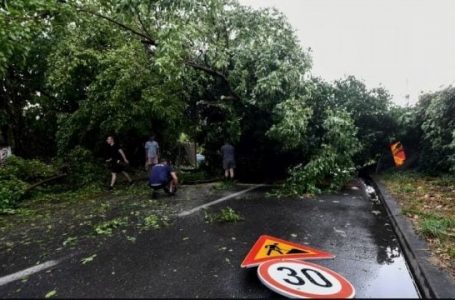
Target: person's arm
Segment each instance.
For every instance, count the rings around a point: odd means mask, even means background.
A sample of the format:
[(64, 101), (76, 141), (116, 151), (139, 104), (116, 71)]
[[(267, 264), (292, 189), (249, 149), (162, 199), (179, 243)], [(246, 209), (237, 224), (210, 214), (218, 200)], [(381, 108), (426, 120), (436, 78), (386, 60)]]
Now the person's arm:
[(124, 162), (128, 164), (129, 162), (126, 157), (122, 149), (120, 149), (118, 150), (122, 157), (124, 161)]

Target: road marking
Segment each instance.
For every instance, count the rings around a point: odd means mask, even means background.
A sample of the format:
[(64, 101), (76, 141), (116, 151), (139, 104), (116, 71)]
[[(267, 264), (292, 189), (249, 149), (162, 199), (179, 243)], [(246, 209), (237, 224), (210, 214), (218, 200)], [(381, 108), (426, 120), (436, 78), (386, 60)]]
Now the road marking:
[(26, 269), (6, 276), (0, 278), (0, 286), (2, 286), (19, 279), (21, 279), (25, 277), (41, 271), (52, 267), (60, 263), (60, 260), (52, 260)]
[[(2, 286), (14, 281), (15, 281), (47, 269), (55, 266), (60, 263), (62, 259), (58, 260), (52, 260), (23, 270), (0, 278), (0, 286)], [(224, 201), (235, 197), (241, 195), (250, 191), (266, 185), (264, 184), (258, 184), (260, 185), (255, 185), (249, 188), (227, 196), (221, 198), (205, 204), (194, 208), (190, 210), (181, 212), (178, 216), (180, 217), (189, 215), (197, 211)]]
[(190, 210), (184, 211), (178, 214), (179, 217), (187, 216), (195, 212), (205, 208), (219, 203), (224, 201), (235, 197), (241, 195), (250, 191), (258, 188), (264, 186), (264, 184), (259, 184), (247, 189), (238, 192), (221, 198), (205, 204), (194, 208)]

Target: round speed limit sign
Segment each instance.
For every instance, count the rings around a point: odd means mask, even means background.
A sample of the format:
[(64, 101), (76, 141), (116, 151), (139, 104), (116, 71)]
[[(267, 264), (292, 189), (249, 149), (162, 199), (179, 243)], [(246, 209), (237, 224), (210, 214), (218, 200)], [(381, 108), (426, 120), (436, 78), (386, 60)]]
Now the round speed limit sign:
[(355, 293), (354, 286), (343, 277), (330, 269), (311, 263), (305, 261), (289, 260), (283, 260), (275, 259), (262, 263), (258, 268), (258, 275), (263, 284), (274, 291), (290, 298), (353, 298)]

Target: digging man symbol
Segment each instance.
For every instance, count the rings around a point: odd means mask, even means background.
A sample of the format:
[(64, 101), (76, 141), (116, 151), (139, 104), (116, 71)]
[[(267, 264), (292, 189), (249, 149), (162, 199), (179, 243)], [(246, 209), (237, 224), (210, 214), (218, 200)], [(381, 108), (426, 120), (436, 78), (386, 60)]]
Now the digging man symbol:
[(269, 249), (267, 253), (268, 256), (270, 256), (272, 252), (272, 251), (276, 251), (281, 254), (285, 254), (282, 251), (282, 249), (278, 247), (278, 243), (274, 243), (270, 245), (267, 245), (264, 247)]

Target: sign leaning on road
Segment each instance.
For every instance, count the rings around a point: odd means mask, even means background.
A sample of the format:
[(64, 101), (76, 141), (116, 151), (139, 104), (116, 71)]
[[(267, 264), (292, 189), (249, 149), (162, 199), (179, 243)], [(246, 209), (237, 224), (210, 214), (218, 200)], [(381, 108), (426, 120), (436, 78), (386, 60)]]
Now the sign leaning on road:
[(330, 259), (335, 257), (333, 254), (307, 246), (298, 244), (280, 239), (272, 236), (265, 235), (261, 235), (247, 255), (241, 265), (242, 268), (248, 268), (256, 266), (265, 261), (272, 259), (279, 258), (302, 259)]
[(337, 273), (327, 268), (307, 262), (287, 259), (273, 259), (259, 265), (257, 272), (262, 283), (272, 290), (287, 297), (294, 298), (353, 298), (355, 293), (354, 288), (350, 282)]
[(301, 245), (274, 237), (266, 235), (261, 235), (249, 252), (241, 264), (241, 268), (248, 268), (258, 266), (258, 276), (262, 283), (272, 290), (282, 295), (292, 298), (353, 298), (355, 294), (352, 284), (339, 274), (327, 268), (299, 260), (318, 259), (327, 259), (336, 257), (333, 254), (307, 246)]

